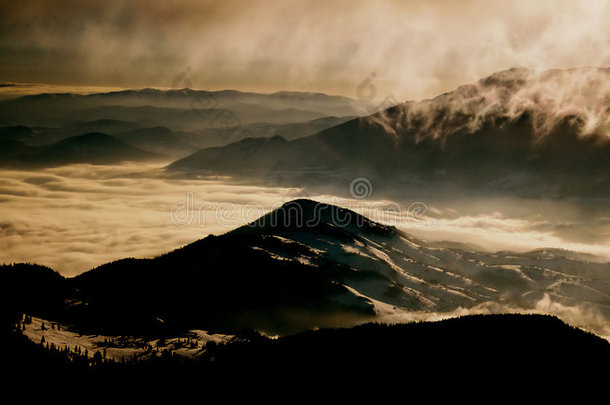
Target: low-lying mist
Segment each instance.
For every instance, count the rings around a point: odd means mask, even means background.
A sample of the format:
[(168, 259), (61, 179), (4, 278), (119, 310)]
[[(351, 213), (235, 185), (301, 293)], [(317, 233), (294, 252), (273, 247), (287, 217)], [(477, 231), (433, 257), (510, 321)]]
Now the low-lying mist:
[(350, 184), (345, 184), (345, 190), (336, 189), (333, 194), (308, 191), (300, 188), (251, 186), (235, 183), (226, 178), (180, 179), (163, 177), (158, 170), (159, 166), (150, 164), (126, 164), (118, 166), (75, 165), (34, 171), (4, 170), (0, 178), (0, 262), (29, 262), (47, 265), (67, 276), (76, 275), (106, 262), (127, 257), (151, 257), (171, 250), (212, 234), (221, 234), (251, 221), (292, 199), (304, 197), (343, 206), (427, 240), (459, 242), (472, 249), (525, 251), (546, 247), (568, 249), (602, 256), (591, 260), (610, 259), (610, 215), (607, 202), (602, 199), (576, 200), (565, 199), (559, 201), (510, 197), (454, 196), (408, 193), (391, 201), (377, 198), (374, 193), (367, 199), (350, 197)]

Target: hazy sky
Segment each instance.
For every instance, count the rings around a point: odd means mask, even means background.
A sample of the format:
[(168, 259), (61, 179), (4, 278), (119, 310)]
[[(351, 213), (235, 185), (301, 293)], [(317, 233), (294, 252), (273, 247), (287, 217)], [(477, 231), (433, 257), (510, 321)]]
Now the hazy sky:
[(543, 69), (589, 65), (610, 66), (610, 1), (506, 1), (476, 0), (451, 1), (264, 0), (86, 0), (0, 0), (0, 81), (135, 87), (150, 86), (171, 86), (176, 76), (188, 66), (193, 67), (187, 77), (195, 88), (232, 88), (257, 91), (296, 90), (315, 91), (356, 96), (357, 86), (373, 72), (378, 98), (393, 95), (400, 100), (430, 97), (499, 70), (515, 66)]

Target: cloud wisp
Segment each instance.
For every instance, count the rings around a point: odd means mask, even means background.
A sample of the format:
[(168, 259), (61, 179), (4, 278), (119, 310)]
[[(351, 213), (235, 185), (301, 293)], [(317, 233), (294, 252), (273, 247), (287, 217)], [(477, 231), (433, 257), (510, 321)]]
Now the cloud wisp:
[(294, 90), (319, 91), (355, 96), (359, 84), (374, 72), (378, 94), (393, 94), (400, 100), (430, 97), (499, 70), (517, 66), (541, 69), (610, 65), (609, 29), (610, 2), (604, 0), (580, 2), (557, 0), (503, 2), (499, 1), (469, 0), (457, 2), (388, 0), (377, 2), (359, 0), (321, 1), (248, 1), (181, 0), (176, 2), (97, 0), (75, 5), (70, 1), (24, 0), (0, 5), (0, 56), (3, 60), (0, 76), (4, 81), (122, 86), (127, 87), (170, 86), (177, 74), (191, 66), (189, 80), (195, 88), (232, 88), (261, 91)]

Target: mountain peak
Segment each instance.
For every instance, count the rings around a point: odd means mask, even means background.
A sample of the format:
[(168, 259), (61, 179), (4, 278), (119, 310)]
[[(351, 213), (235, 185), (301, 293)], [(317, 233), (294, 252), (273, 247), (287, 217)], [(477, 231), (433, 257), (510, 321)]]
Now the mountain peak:
[(71, 137), (64, 139), (58, 143), (63, 144), (90, 143), (91, 142), (109, 144), (120, 144), (121, 142), (117, 139), (107, 134), (99, 132), (90, 132), (84, 134)]
[(317, 234), (330, 231), (344, 231), (357, 234), (370, 233), (389, 235), (396, 233), (396, 229), (375, 222), (349, 209), (309, 199), (297, 199), (284, 203), (281, 207), (234, 231), (240, 233), (260, 232), (272, 234), (287, 232), (313, 232)]

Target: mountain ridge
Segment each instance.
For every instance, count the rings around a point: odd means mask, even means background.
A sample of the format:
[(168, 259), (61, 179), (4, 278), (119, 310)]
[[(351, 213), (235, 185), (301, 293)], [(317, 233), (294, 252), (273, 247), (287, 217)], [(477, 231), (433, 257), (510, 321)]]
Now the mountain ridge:
[(298, 175), (316, 167), (321, 173), (318, 177), (312, 176), (310, 182), (321, 181), (338, 172), (359, 172), (381, 184), (386, 179), (388, 189), (394, 187), (394, 182), (419, 180), (433, 187), (450, 183), (468, 190), (490, 190), (529, 195), (555, 194), (570, 196), (607, 196), (610, 191), (610, 135), (610, 122), (607, 117), (610, 110), (610, 68), (547, 71), (539, 73), (526, 69), (513, 69), (496, 73), (471, 85), (462, 86), (452, 92), (419, 102), (407, 102), (365, 117), (359, 117), (309, 136), (287, 142), (281, 148), (271, 147), (263, 139), (251, 144), (245, 159), (236, 159), (232, 144), (213, 150), (204, 149), (169, 165), (166, 171), (185, 175), (207, 173), (258, 177), (283, 184), (277, 172), (293, 174), (292, 183), (307, 181), (307, 177)]
[(92, 132), (63, 139), (55, 143), (39, 146), (31, 146), (19, 141), (9, 140), (0, 140), (3, 149), (0, 153), (0, 165), (7, 167), (49, 167), (80, 163), (95, 164), (108, 164), (126, 161), (160, 160), (161, 156), (138, 148), (122, 141), (110, 135), (98, 132)]
[[(554, 255), (551, 250), (543, 254), (487, 253), (434, 246), (413, 238), (394, 228), (375, 223), (350, 210), (310, 200), (303, 199), (289, 202), (258, 220), (222, 235), (210, 236), (152, 259), (125, 259), (105, 264), (73, 278), (60, 281), (62, 293), (58, 296), (51, 294), (50, 301), (71, 304), (55, 308), (54, 318), (93, 333), (145, 334), (174, 332), (187, 329), (230, 331), (248, 328), (281, 335), (319, 327), (351, 326), (372, 321), (398, 323), (427, 318), (429, 313), (439, 316), (481, 311), (547, 311), (562, 308), (598, 314), (595, 319), (610, 319), (610, 264), (588, 262)], [(7, 296), (19, 295), (26, 286), (4, 283)], [(37, 308), (28, 307), (34, 315)]]
[(249, 110), (254, 114), (258, 108), (264, 108), (270, 111), (289, 110), (307, 110), (311, 119), (329, 116), (358, 116), (362, 110), (370, 107), (367, 102), (342, 96), (298, 92), (269, 94), (234, 91), (178, 90), (145, 89), (143, 90), (127, 90), (114, 92), (89, 94), (47, 93), (22, 96), (18, 98), (0, 101), (0, 125), (60, 125), (68, 123), (74, 114), (88, 111), (91, 120), (109, 118), (117, 119), (118, 116), (95, 115), (95, 109), (103, 112), (110, 107), (129, 109), (127, 108), (145, 107), (167, 112), (175, 110), (174, 116), (181, 111), (191, 111), (217, 109), (227, 110), (244, 113), (244, 106), (250, 106)]

